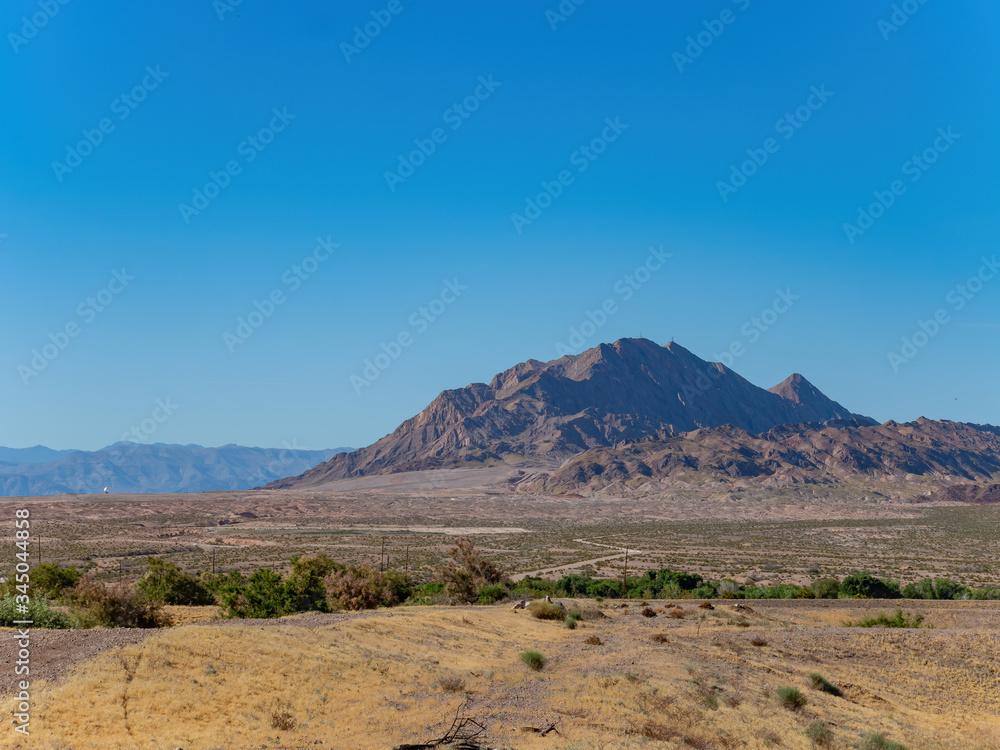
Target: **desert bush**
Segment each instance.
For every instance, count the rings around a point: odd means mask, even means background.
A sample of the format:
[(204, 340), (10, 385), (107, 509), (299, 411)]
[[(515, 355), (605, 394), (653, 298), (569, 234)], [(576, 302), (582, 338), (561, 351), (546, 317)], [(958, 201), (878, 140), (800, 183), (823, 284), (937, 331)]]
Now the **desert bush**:
[(657, 616), (656, 612), (648, 606), (643, 608), (640, 612), (641, 615), (648, 618), (652, 618)]
[(975, 593), (964, 586), (947, 578), (923, 578), (915, 584), (909, 584), (903, 588), (902, 595), (907, 598), (934, 600), (969, 599), (976, 598)]
[(797, 688), (790, 686), (783, 686), (777, 690), (777, 697), (779, 702), (782, 706), (791, 710), (796, 711), (802, 708), (806, 705), (807, 701), (806, 697)]
[(667, 635), (663, 633), (656, 633), (651, 636), (651, 639), (655, 642), (663, 644), (669, 642), (669, 639)]
[(295, 611), (329, 611), (326, 595), (325, 579), (334, 571), (343, 568), (325, 554), (318, 554), (291, 557), (291, 570), (285, 582), (289, 599), (289, 606)]
[(455, 676), (443, 677), (438, 681), (438, 685), (442, 691), (450, 693), (455, 693), (463, 691), (465, 687), (465, 681), (461, 677)]
[(44, 597), (29, 597), (27, 612), (19, 612), (15, 595), (7, 595), (0, 599), (0, 627), (14, 627), (14, 620), (31, 620), (34, 628), (64, 629), (74, 627), (79, 624), (73, 616), (61, 611), (52, 609)]
[(493, 604), (501, 600), (507, 596), (507, 588), (502, 584), (489, 584), (481, 587), (478, 592), (478, 603), (485, 605)]
[(591, 635), (586, 638), (584, 642), (590, 645), (603, 645), (603, 641), (599, 637), (595, 635)]
[(668, 611), (667, 615), (674, 619), (683, 619), (685, 616), (685, 611), (681, 608), (675, 608)]
[(712, 610), (716, 609), (715, 608), (710, 602), (706, 601), (698, 605), (700, 609)]
[(546, 663), (546, 659), (542, 653), (536, 650), (527, 650), (520, 655), (520, 660), (531, 669), (535, 671), (541, 671), (544, 667)]
[(392, 606), (399, 603), (409, 596), (413, 589), (412, 582), (406, 577), (394, 571), (383, 573), (368, 565), (357, 567), (351, 567), (341, 570), (335, 570), (326, 578), (327, 601), (330, 608), (354, 610), (372, 609), (381, 606)]
[(862, 750), (909, 750), (905, 745), (887, 739), (884, 735), (877, 733), (872, 733), (865, 736), (862, 745)]
[(99, 582), (88, 576), (84, 576), (73, 590), (72, 600), (76, 614), (81, 624), (86, 627), (93, 626), (139, 628), (165, 627), (168, 620), (157, 602), (153, 601), (127, 583), (110, 584)]
[(443, 582), (435, 581), (429, 582), (414, 586), (411, 594), (405, 604), (410, 605), (426, 605), (443, 604), (447, 602), (447, 596), (445, 592), (445, 586)]
[(727, 595), (735, 596), (740, 590), (740, 585), (731, 579), (723, 579), (717, 586), (718, 595), (721, 597)]
[(281, 576), (273, 571), (266, 569), (258, 569), (248, 578), (235, 571), (221, 578), (218, 587), (218, 595), (223, 608), (223, 616), (231, 618), (272, 618), (290, 614), (293, 610), (287, 589)]
[(83, 574), (74, 566), (62, 567), (53, 562), (46, 562), (39, 565), (31, 571), (31, 586), (35, 592), (43, 594), (46, 598), (53, 599), (61, 597), (68, 589), (72, 589), (80, 580)]
[(841, 583), (838, 578), (830, 577), (815, 581), (810, 587), (816, 599), (838, 599), (841, 588)]
[(279, 703), (272, 711), (270, 718), (270, 724), (272, 728), (284, 731), (290, 731), (296, 727), (296, 722), (288, 707), (283, 704)]
[(888, 599), (900, 598), (901, 594), (898, 584), (894, 582), (877, 578), (867, 573), (857, 573), (844, 578), (841, 584), (841, 592), (848, 597)]
[(136, 585), (138, 590), (150, 600), (161, 604), (174, 605), (207, 605), (215, 603), (215, 597), (203, 581), (183, 571), (173, 563), (154, 557), (147, 557), (147, 569)]
[(840, 698), (843, 695), (841, 690), (835, 685), (818, 673), (811, 673), (809, 677), (813, 688)]
[(563, 620), (566, 616), (566, 611), (561, 607), (553, 603), (542, 601), (530, 602), (527, 607), (529, 611), (536, 619), (545, 620)]
[(760, 636), (754, 636), (750, 641), (753, 646), (759, 647), (763, 647), (768, 645), (768, 641), (764, 638)]
[(564, 626), (568, 629), (576, 629), (579, 617), (579, 613), (570, 613), (564, 619)]
[(832, 734), (827, 725), (821, 721), (816, 721), (806, 729), (805, 734), (815, 745), (823, 747), (828, 746), (832, 740)]
[(537, 576), (527, 576), (522, 579), (509, 591), (509, 595), (513, 598), (543, 598), (547, 595), (552, 596), (558, 594), (556, 583), (551, 580), (541, 578)]
[(477, 549), (472, 539), (462, 538), (457, 540), (448, 554), (450, 559), (443, 567), (441, 573), (449, 594), (457, 600), (469, 603), (477, 602), (481, 587), (503, 583), (506, 577), (504, 569), (498, 564), (487, 558)]
[(898, 608), (893, 615), (882, 613), (865, 617), (855, 621), (845, 621), (844, 625), (848, 627), (860, 627), (869, 628), (873, 627), (896, 628), (920, 628), (925, 617), (919, 614), (909, 615)]
[(793, 599), (801, 597), (804, 590), (800, 587), (790, 584), (780, 584), (773, 586), (758, 587), (756, 586), (749, 586), (740, 591), (737, 596), (744, 599)]

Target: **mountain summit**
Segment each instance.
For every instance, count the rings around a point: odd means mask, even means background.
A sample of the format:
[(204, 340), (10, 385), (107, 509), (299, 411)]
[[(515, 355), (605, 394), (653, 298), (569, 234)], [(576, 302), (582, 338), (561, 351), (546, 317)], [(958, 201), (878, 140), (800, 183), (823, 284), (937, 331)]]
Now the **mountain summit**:
[(279, 480), (266, 486), (272, 489), (313, 486), (341, 478), (465, 465), (469, 462), (561, 460), (592, 448), (628, 441), (659, 439), (700, 428), (729, 424), (755, 434), (783, 424), (844, 419), (873, 424), (872, 420), (852, 413), (820, 392), (800, 375), (795, 375), (769, 391), (754, 385), (720, 363), (706, 362), (678, 344), (659, 345), (649, 340), (627, 338), (547, 362), (528, 360), (496, 375), (489, 383), (474, 383), (464, 388), (444, 391), (418, 415), (402, 423), (395, 431), (366, 448), (336, 456), (297, 477)]

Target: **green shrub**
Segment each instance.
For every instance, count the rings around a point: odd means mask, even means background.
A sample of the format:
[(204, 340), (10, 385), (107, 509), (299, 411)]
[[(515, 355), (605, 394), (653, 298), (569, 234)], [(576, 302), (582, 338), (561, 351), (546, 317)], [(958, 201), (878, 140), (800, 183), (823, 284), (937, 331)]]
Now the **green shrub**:
[(147, 569), (136, 586), (150, 601), (170, 605), (208, 605), (215, 603), (215, 597), (206, 585), (199, 579), (183, 571), (174, 564), (156, 557), (147, 557)]
[(218, 593), (223, 609), (223, 616), (231, 618), (272, 618), (289, 614), (293, 611), (288, 591), (280, 575), (268, 569), (258, 569), (248, 578), (235, 571), (221, 578), (218, 585)]
[(542, 598), (547, 595), (557, 595), (557, 590), (556, 583), (548, 579), (543, 579), (536, 576), (527, 576), (518, 582), (509, 592), (512, 598)]
[(445, 593), (445, 586), (443, 582), (433, 581), (414, 586), (409, 598), (404, 604), (411, 605), (426, 605), (443, 604), (447, 602), (447, 596)]
[(923, 578), (915, 584), (908, 584), (903, 590), (904, 595), (911, 594), (911, 598), (917, 598), (931, 600), (973, 599), (973, 593), (967, 588), (948, 578)]
[(867, 573), (858, 573), (846, 577), (841, 584), (841, 591), (849, 597), (889, 599), (900, 598), (901, 594), (898, 584), (884, 579), (877, 578)]
[(832, 740), (832, 734), (827, 725), (821, 721), (816, 721), (809, 726), (805, 732), (806, 736), (817, 746), (828, 746)]
[(14, 625), (14, 620), (31, 620), (34, 628), (64, 629), (79, 626), (76, 618), (61, 611), (52, 609), (44, 598), (40, 597), (29, 598), (27, 612), (19, 612), (15, 595), (7, 595), (0, 599), (0, 627), (23, 627)]
[(574, 610), (569, 612), (566, 616), (564, 620), (564, 626), (569, 629), (574, 629), (577, 627), (577, 623), (581, 616), (579, 611)]
[(492, 584), (481, 587), (478, 592), (478, 604), (490, 605), (502, 600), (507, 594), (507, 588), (502, 584)]
[(72, 598), (78, 619), (84, 627), (96, 626), (136, 628), (151, 628), (166, 626), (168, 618), (164, 614), (158, 602), (154, 602), (127, 583), (108, 584), (96, 581), (85, 575), (74, 589)]
[(842, 697), (842, 690), (818, 673), (813, 673), (809, 675), (813, 688), (837, 697)]
[(82, 574), (75, 566), (61, 567), (53, 562), (46, 562), (39, 565), (31, 571), (31, 588), (37, 593), (43, 594), (46, 598), (53, 599), (61, 597), (67, 589), (72, 589), (80, 581)]
[(907, 746), (887, 739), (884, 735), (877, 733), (867, 734), (863, 741), (862, 750), (908, 750)]
[(326, 596), (325, 580), (334, 570), (344, 569), (325, 554), (320, 554), (297, 556), (291, 558), (291, 570), (285, 582), (291, 608), (295, 611), (329, 611)]
[(816, 581), (812, 584), (811, 588), (816, 599), (837, 599), (840, 593), (841, 587), (840, 581), (836, 578), (831, 577), (821, 579)]
[(544, 667), (546, 663), (546, 659), (542, 653), (536, 650), (529, 650), (522, 653), (520, 656), (521, 661), (532, 670), (537, 671), (541, 671)]
[(845, 621), (844, 625), (848, 627), (862, 627), (869, 628), (874, 627), (897, 628), (920, 628), (925, 617), (919, 614), (909, 615), (899, 609), (892, 615), (881, 613), (877, 615), (868, 616), (856, 621)]
[(806, 705), (807, 701), (806, 697), (797, 688), (789, 686), (784, 686), (778, 689), (777, 694), (778, 701), (782, 706), (791, 710), (796, 711), (802, 708)]

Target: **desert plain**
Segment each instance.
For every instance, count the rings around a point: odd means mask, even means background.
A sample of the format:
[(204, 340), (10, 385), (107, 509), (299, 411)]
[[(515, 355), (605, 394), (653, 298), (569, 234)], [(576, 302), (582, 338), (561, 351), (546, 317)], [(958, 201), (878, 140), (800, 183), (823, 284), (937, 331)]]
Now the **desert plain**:
[[(269, 620), (223, 620), (215, 607), (169, 607), (170, 628), (32, 631), (32, 735), (0, 733), (0, 746), (24, 750), (378, 748), (429, 742), (444, 735), (458, 714), (482, 725), (481, 747), (596, 750), (618, 748), (881, 748), (994, 750), (1000, 747), (1000, 601), (762, 600), (563, 600), (564, 607), (582, 612), (576, 628), (534, 618), (508, 601), (486, 606), (404, 606), (357, 613), (307, 614)], [(469, 537), (514, 578), (584, 572), (613, 579), (666, 567), (718, 578), (805, 585), (819, 578), (863, 571), (908, 583), (926, 577), (949, 577), (969, 587), (1000, 586), (1000, 507), (928, 502), (912, 488), (839, 486), (834, 490), (752, 490), (735, 493), (711, 486), (635, 497), (535, 495), (506, 491), (504, 474), (455, 470), (342, 482), (316, 489), (161, 495), (11, 498), (4, 505), (29, 508), (42, 559), (87, 568), (103, 580), (135, 580), (152, 554), (192, 572), (287, 568), (290, 556), (322, 552), (341, 563), (385, 565), (428, 581), (457, 537)], [(903, 629), (846, 627), (845, 622), (897, 610), (923, 617), (926, 628)], [(776, 696), (784, 686), (799, 689), (805, 705), (786, 706)], [(545, 666), (533, 671), (519, 659), (526, 649), (542, 652)], [(14, 670), (7, 668), (0, 683), (7, 705), (13, 706)], [(813, 687), (812, 674), (820, 674), (842, 692), (838, 696)], [(3, 664), (13, 664), (13, 638), (6, 637), (0, 652)]]

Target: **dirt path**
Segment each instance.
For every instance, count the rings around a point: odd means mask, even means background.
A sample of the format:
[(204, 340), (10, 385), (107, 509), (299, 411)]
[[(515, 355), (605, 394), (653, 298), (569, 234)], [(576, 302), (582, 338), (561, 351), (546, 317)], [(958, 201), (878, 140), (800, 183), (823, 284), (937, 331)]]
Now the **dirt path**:
[(577, 569), (596, 563), (619, 559), (623, 559), (627, 554), (633, 557), (643, 555), (643, 551), (634, 549), (587, 541), (583, 539), (573, 539), (574, 542), (598, 547), (619, 550), (617, 554), (575, 562), (550, 568), (545, 568), (535, 571), (523, 572), (512, 575), (510, 579), (516, 582), (530, 576), (540, 576), (544, 574), (549, 575), (556, 573)]

